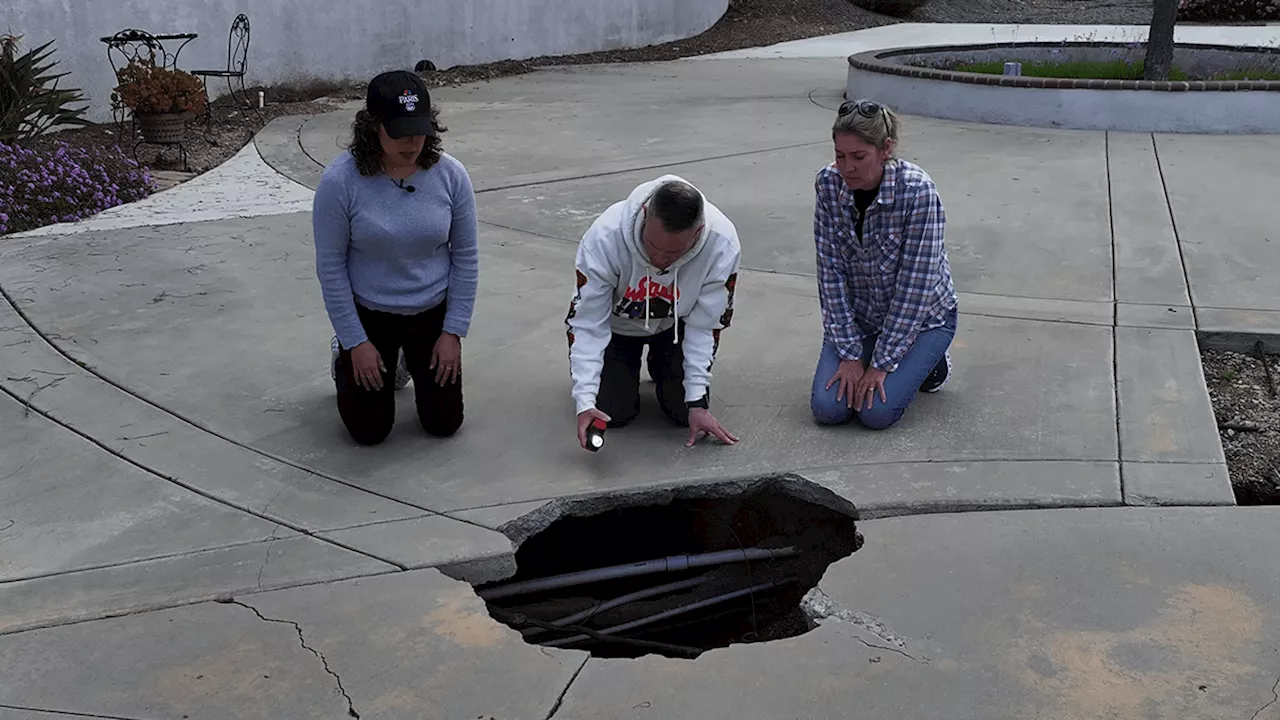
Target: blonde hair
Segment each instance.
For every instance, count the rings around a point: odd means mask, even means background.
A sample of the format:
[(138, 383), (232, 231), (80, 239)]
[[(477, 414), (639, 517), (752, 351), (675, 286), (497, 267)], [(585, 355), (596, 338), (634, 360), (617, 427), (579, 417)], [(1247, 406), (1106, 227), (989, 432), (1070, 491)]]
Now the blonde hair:
[(885, 149), (889, 140), (894, 141), (895, 147), (898, 141), (901, 122), (899, 116), (889, 107), (867, 99), (848, 101), (842, 104), (832, 128), (833, 137), (838, 134), (851, 134), (881, 150)]

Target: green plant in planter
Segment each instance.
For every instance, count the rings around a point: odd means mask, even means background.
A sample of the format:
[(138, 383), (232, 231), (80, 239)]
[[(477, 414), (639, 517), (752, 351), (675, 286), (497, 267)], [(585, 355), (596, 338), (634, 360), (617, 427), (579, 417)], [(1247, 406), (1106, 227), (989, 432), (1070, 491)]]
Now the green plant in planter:
[(69, 73), (51, 73), (57, 62), (46, 62), (53, 53), (52, 41), (19, 55), (18, 51), (20, 36), (0, 34), (0, 142), (8, 142), (35, 137), (55, 127), (66, 126), (82, 126), (89, 123), (83, 116), (88, 107), (72, 108), (71, 104), (85, 101), (78, 89), (58, 88), (58, 81)]
[(115, 90), (122, 102), (137, 116), (162, 115), (168, 114), (183, 115), (196, 114), (204, 111), (206, 103), (203, 85), (195, 75), (179, 70), (156, 66), (153, 60), (134, 60), (116, 72), (119, 84)]

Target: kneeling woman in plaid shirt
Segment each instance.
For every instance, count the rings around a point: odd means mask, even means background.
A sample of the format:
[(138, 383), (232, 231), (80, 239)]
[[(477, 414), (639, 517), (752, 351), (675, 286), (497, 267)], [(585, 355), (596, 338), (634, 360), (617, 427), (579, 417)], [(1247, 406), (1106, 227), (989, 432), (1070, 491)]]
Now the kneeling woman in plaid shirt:
[(895, 112), (871, 100), (845, 102), (841, 107), (833, 128), (835, 161), (817, 173), (814, 228), (824, 340), (812, 387), (811, 406), (816, 420), (822, 424), (843, 424), (855, 418), (871, 429), (885, 429), (898, 422), (918, 391), (937, 392), (951, 375), (949, 348), (956, 331), (957, 300), (944, 243), (945, 214), (935, 183), (920, 166), (894, 157), (900, 123)]

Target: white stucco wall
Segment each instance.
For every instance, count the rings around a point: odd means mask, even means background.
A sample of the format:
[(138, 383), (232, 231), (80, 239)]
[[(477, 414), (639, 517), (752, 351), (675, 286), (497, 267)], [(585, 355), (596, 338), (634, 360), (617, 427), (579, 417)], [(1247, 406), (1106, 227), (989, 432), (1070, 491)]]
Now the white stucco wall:
[(23, 35), (26, 48), (55, 39), (60, 70), (73, 73), (62, 84), (82, 88), (93, 105), (92, 118), (103, 120), (114, 79), (101, 38), (130, 27), (156, 33), (196, 32), (200, 35), (183, 49), (178, 64), (184, 69), (225, 67), (228, 29), (237, 13), (247, 13), (252, 27), (248, 83), (278, 84), (310, 80), (364, 80), (385, 69), (412, 69), (419, 60), (431, 60), (440, 69), (461, 65), (651, 45), (694, 36), (714, 25), (727, 9), (728, 0), (320, 0), (262, 0), (251, 9), (249, 0), (6, 0), (0, 7), (0, 31)]

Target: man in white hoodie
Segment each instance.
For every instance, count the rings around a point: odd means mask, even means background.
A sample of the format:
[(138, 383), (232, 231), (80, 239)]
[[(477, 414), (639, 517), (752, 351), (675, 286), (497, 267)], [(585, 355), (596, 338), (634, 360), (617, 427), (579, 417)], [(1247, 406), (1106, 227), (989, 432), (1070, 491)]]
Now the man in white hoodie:
[(636, 187), (627, 199), (607, 208), (584, 234), (576, 255), (576, 288), (566, 318), (573, 397), (576, 403), (578, 442), (586, 448), (586, 429), (596, 417), (618, 428), (638, 416), (641, 352), (648, 346), (648, 375), (655, 383), (658, 402), (667, 419), (690, 430), (687, 447), (707, 434), (733, 445), (738, 439), (721, 426), (709, 409), (711, 370), (722, 330), (730, 326), (741, 252), (735, 226), (697, 188), (678, 176), (665, 175)]

